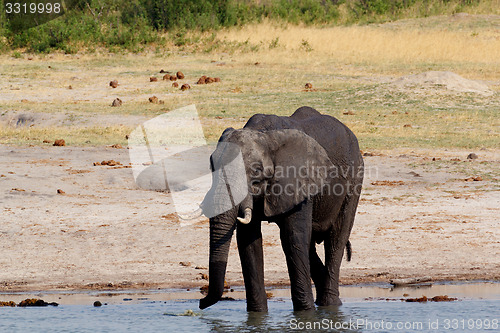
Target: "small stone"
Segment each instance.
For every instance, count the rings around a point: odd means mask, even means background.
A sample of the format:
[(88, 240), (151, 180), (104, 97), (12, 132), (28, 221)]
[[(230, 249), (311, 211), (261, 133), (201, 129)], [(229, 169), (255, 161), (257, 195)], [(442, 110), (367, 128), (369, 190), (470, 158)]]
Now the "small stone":
[(402, 127), (407, 128), (412, 128), (412, 125), (410, 124), (406, 124)]
[(114, 107), (118, 107), (122, 105), (123, 103), (121, 99), (117, 98), (112, 102), (112, 105), (110, 106)]
[(56, 139), (54, 142), (53, 146), (66, 146), (65, 141), (64, 139)]
[(158, 98), (155, 96), (151, 96), (153, 97), (149, 97), (149, 102), (152, 103), (157, 104), (158, 102)]
[(206, 82), (207, 77), (206, 76), (202, 76), (202, 78), (201, 76), (197, 82), (197, 84), (205, 84)]
[(172, 85), (172, 87), (177, 88), (178, 88), (179, 85), (178, 82), (173, 82)]
[(180, 89), (183, 91), (190, 89), (190, 85), (188, 84), (183, 84)]
[(182, 266), (187, 267), (191, 266), (191, 262), (180, 262), (179, 264)]
[(342, 113), (345, 115), (354, 115), (356, 114), (352, 111), (350, 110)]
[(114, 80), (110, 81), (109, 85), (113, 88), (116, 88), (118, 86), (118, 82), (117, 80)]
[(478, 158), (477, 154), (473, 153), (470, 153), (467, 157), (467, 159), (476, 159)]
[(312, 89), (312, 87), (313, 87), (311, 83), (306, 83), (305, 85), (305, 89)]
[(63, 190), (59, 189), (57, 191), (58, 194), (65, 194), (65, 192)]
[(103, 304), (99, 301), (95, 301), (93, 304), (94, 307), (101, 307), (102, 305)]

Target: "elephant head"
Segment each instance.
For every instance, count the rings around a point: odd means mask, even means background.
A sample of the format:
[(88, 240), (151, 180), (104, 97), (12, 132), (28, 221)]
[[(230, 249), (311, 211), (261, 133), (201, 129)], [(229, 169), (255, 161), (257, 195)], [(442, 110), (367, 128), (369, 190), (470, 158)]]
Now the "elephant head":
[[(224, 131), (215, 150), (211, 156), (212, 186), (202, 204), (203, 213), (210, 218), (209, 291), (207, 296), (200, 300), (200, 308), (203, 309), (216, 303), (222, 296), (229, 249), (232, 236), (238, 222), (247, 224), (255, 220), (265, 220), (272, 221), (273, 217), (288, 212), (308, 198), (318, 193), (327, 183), (327, 174), (333, 166), (325, 150), (312, 138), (303, 132), (293, 129), (262, 131), (229, 128)], [(241, 167), (237, 162), (239, 155), (241, 159)]]

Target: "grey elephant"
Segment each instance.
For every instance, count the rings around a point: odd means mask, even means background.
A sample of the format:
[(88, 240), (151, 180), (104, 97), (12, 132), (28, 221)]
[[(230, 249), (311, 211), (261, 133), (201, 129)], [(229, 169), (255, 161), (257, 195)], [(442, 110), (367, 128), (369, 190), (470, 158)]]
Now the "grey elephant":
[[(261, 221), (275, 222), (280, 227), (280, 237), (288, 268), (294, 311), (314, 309), (314, 303), (319, 306), (341, 305), (339, 294), (339, 270), (345, 249), (350, 260), (350, 246), (349, 239), (359, 199), (363, 178), (363, 161), (355, 135), (336, 118), (321, 114), (311, 107), (300, 107), (289, 117), (259, 114), (253, 115), (242, 129), (227, 128), (221, 136), (217, 147), (210, 158), (213, 170), (234, 160), (237, 153), (230, 153), (224, 144), (232, 144), (238, 147), (244, 164), (244, 179), (220, 179), (234, 177), (226, 166), (226, 172), (213, 174), (212, 186), (200, 207), (210, 220), (209, 290), (206, 297), (200, 300), (200, 308), (204, 309), (218, 302), (222, 296), (228, 255), (231, 239), (235, 229), (246, 293), (248, 311), (267, 311), (267, 300), (264, 283), (264, 272)], [(234, 201), (233, 197), (221, 194), (231, 192), (232, 183), (245, 187), (246, 196), (241, 200)], [(324, 264), (316, 252), (316, 245), (323, 242), (325, 251)], [(316, 301), (313, 297), (311, 278), (316, 288)]]

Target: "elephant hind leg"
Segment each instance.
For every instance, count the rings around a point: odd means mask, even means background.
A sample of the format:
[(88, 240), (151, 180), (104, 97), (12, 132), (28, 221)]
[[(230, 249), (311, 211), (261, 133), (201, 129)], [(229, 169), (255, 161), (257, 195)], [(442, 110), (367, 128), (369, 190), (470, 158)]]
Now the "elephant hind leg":
[(309, 257), (310, 263), (311, 277), (314, 283), (316, 291), (316, 304), (319, 304), (319, 300), (323, 297), (325, 281), (325, 277), (327, 276), (327, 271), (322, 261), (318, 255), (316, 251), (316, 247), (314, 242), (311, 242)]
[(359, 196), (349, 196), (344, 199), (342, 207), (333, 227), (331, 229), (330, 236), (325, 239), (325, 266), (327, 273), (325, 278), (324, 291), (318, 305), (341, 305), (342, 303), (339, 297), (339, 276), (342, 259), (346, 250), (348, 259), (350, 259), (351, 253), (349, 238), (354, 221)]

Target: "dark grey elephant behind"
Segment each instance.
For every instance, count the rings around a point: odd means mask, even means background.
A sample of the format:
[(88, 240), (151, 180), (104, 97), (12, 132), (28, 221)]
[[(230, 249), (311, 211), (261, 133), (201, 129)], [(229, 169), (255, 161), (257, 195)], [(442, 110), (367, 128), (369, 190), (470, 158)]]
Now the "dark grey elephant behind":
[[(276, 222), (280, 229), (280, 236), (287, 263), (290, 279), (293, 305), (295, 310), (305, 310), (314, 308), (311, 278), (316, 286), (316, 305), (323, 306), (341, 304), (338, 287), (340, 267), (345, 248), (350, 253), (349, 237), (353, 224), (363, 180), (363, 162), (356, 137), (345, 125), (333, 117), (322, 114), (310, 107), (300, 107), (289, 117), (259, 114), (252, 116), (242, 130), (226, 129), (220, 138), (218, 146), (210, 158), (213, 169), (223, 166), (228, 154), (223, 144), (233, 144), (240, 149), (247, 180), (231, 179), (231, 172), (223, 172), (214, 177), (212, 186), (201, 207), (210, 219), (209, 291), (207, 296), (200, 300), (200, 308), (205, 308), (216, 303), (222, 295), (229, 247), (233, 232), (237, 229), (237, 242), (246, 290), (248, 311), (267, 311), (267, 302), (264, 284), (264, 271), (261, 226), (262, 221)], [(230, 198), (222, 198), (218, 193), (227, 193), (233, 183), (244, 184), (246, 196), (241, 202), (235, 202)], [(325, 257), (322, 261), (316, 252), (316, 245), (324, 242)], [(223, 204), (230, 208), (219, 209)]]

